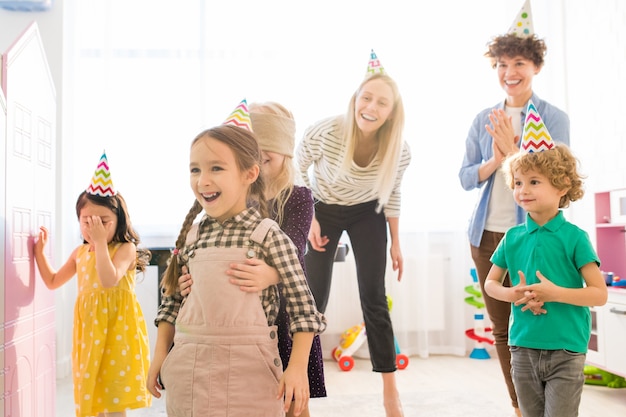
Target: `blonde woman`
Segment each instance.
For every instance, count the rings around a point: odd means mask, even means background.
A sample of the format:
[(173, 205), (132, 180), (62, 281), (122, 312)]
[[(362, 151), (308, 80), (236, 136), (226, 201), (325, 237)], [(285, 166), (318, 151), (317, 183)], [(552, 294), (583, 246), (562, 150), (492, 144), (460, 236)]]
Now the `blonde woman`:
[[(364, 320), (369, 337), (367, 338), (373, 370), (382, 374), (385, 407), (387, 417), (395, 417), (403, 415), (395, 378), (396, 356), (393, 331), (386, 297), (385, 280), (388, 223), (391, 242), (390, 252), (394, 271), (398, 271), (398, 281), (402, 278), (403, 262), (399, 239), (400, 189), (402, 177), (410, 161), (410, 151), (402, 136), (404, 121), (403, 103), (395, 81), (385, 73), (377, 73), (367, 77), (352, 96), (347, 113), (342, 116), (328, 118), (308, 128), (297, 150), (298, 166), (305, 182), (311, 189), (316, 203), (305, 261), (308, 281), (319, 311), (325, 311), (329, 296), (335, 252), (341, 235), (345, 230), (349, 235), (356, 263), (360, 297)], [(312, 178), (308, 173), (312, 165)]]

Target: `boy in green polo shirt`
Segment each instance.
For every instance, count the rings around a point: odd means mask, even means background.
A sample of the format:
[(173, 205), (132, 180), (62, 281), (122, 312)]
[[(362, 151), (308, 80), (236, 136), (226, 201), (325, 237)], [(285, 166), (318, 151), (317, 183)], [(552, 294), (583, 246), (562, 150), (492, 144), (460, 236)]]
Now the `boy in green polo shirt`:
[[(607, 303), (607, 289), (599, 267), (600, 261), (586, 232), (566, 220), (561, 210), (583, 196), (582, 178), (577, 169), (578, 162), (567, 146), (553, 142), (533, 104), (529, 102), (521, 150), (505, 160), (505, 171), (516, 202), (527, 212), (525, 223), (509, 229), (491, 257), (493, 265), (487, 277), (485, 291), (493, 298), (513, 303), (509, 325), (509, 343), (511, 354), (512, 377), (523, 417), (577, 416), (584, 382), (584, 367), (591, 326), (589, 306), (598, 306)], [(508, 269), (513, 287), (503, 287), (502, 282)]]

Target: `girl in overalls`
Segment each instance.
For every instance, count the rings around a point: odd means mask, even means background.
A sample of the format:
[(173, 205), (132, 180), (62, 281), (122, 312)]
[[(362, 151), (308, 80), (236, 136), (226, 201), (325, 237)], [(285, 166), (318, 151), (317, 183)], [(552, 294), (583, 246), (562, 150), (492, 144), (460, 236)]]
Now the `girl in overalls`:
[[(164, 357), (156, 352), (152, 370), (160, 371), (162, 381), (167, 388), (166, 404), (168, 416), (283, 416), (294, 400), (296, 416), (307, 406), (309, 395), (307, 364), (313, 336), (326, 328), (325, 318), (317, 310), (293, 244), (275, 222), (268, 219), (263, 180), (259, 175), (260, 151), (254, 135), (246, 128), (222, 125), (203, 132), (193, 140), (190, 158), (190, 184), (197, 199), (185, 220), (163, 282), (166, 296), (176, 292), (181, 269), (185, 264), (194, 278), (194, 290), (183, 303), (177, 316), (173, 349)], [(243, 292), (229, 282), (225, 272), (231, 263), (244, 261), (247, 257), (262, 258), (279, 272), (293, 336), (293, 348), (289, 363), (284, 372), (278, 351), (275, 321), (279, 307), (277, 286), (272, 286), (259, 293)], [(199, 223), (191, 225), (202, 209), (206, 213)], [(160, 343), (163, 326), (159, 324), (157, 350)]]
[[(307, 238), (314, 210), (314, 203), (310, 189), (299, 185), (293, 162), (296, 124), (292, 113), (280, 103), (270, 101), (253, 103), (248, 106), (253, 131), (261, 149), (262, 159), (261, 173), (265, 184), (265, 193), (272, 218), (290, 238), (297, 248), (300, 262), (304, 270), (304, 258)], [(257, 292), (275, 284), (279, 284), (279, 277), (276, 270), (266, 265), (264, 260), (256, 259), (247, 259), (245, 263), (232, 264), (227, 273), (230, 277), (230, 283), (238, 286), (240, 290), (248, 292)], [(319, 335), (315, 335), (309, 357), (308, 371), (310, 398), (327, 397), (325, 384), (323, 354)], [(278, 348), (284, 368), (289, 362), (292, 348), (292, 340), (286, 304), (281, 293), (280, 309), (275, 323), (278, 329)], [(168, 312), (177, 311), (181, 300), (174, 296), (163, 299), (160, 308), (159, 322), (172, 320)], [(183, 274), (179, 279), (180, 296), (186, 297), (191, 291), (193, 282), (191, 274)], [(306, 408), (300, 413), (300, 417), (310, 417), (310, 411)], [(286, 417), (295, 417), (294, 410), (287, 411)]]

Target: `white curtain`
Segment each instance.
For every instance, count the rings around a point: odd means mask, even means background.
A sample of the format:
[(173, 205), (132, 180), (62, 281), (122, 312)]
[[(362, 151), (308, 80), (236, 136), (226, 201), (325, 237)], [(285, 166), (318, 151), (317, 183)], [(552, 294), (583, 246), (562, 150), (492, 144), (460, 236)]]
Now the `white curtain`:
[[(413, 160), (405, 175), (400, 225), (405, 267), (403, 282), (398, 283), (391, 269), (386, 277), (388, 293), (393, 299), (392, 319), (400, 348), (407, 354), (425, 357), (435, 353), (464, 354), (472, 344), (463, 333), (472, 323), (473, 309), (464, 302), (464, 286), (471, 284), (469, 251), (465, 229), (477, 194), (463, 191), (456, 176), (463, 157), (465, 136), (476, 112), (503, 99), (496, 76), (483, 54), (491, 35), (506, 32), (523, 2), (497, 0), (422, 2), (409, 10), (405, 0), (391, 0), (385, 3), (369, 0), (298, 2), (287, 0), (241, 0), (237, 2), (193, 0), (162, 2), (147, 0), (64, 0), (66, 15), (66, 47), (69, 57), (67, 88), (72, 95), (71, 136), (64, 138), (63, 156), (73, 164), (73, 175), (65, 180), (63, 199), (73, 201), (85, 186), (103, 149), (107, 152), (115, 184), (128, 201), (131, 217), (147, 244), (173, 241), (194, 198), (188, 187), (187, 160), (190, 141), (201, 129), (220, 123), (243, 97), (250, 101), (278, 101), (290, 108), (296, 117), (298, 140), (307, 126), (324, 117), (345, 112), (349, 98), (364, 74), (370, 50), (374, 48), (387, 72), (397, 80), (406, 108), (405, 138), (412, 150)], [(327, 316), (331, 325), (322, 339), (326, 353), (338, 342), (341, 332), (361, 321), (353, 258), (349, 255), (345, 263), (337, 264)], [(533, 2), (536, 31), (545, 36), (558, 34), (557, 20), (544, 3)], [(564, 82), (543, 83), (541, 75), (535, 81), (544, 98), (560, 104), (561, 96), (551, 96)], [(74, 214), (68, 212), (65, 223), (79, 234)], [(550, 62), (551, 54), (544, 72), (558, 71)]]
[[(423, 232), (401, 233), (404, 259), (404, 271), (402, 281), (397, 282), (397, 275), (388, 263), (386, 282), (387, 293), (392, 301), (391, 315), (396, 338), (401, 352), (408, 356), (416, 355), (426, 357), (431, 354), (443, 354), (464, 355), (473, 344), (465, 335), (465, 330), (473, 326), (473, 316), (476, 309), (463, 301), (468, 295), (464, 289), (473, 282), (470, 274), (471, 262), (466, 236), (463, 231)], [(324, 353), (329, 354), (338, 343), (343, 332), (363, 321), (359, 300), (354, 259), (350, 251), (345, 262), (335, 262), (331, 297), (326, 312), (329, 325), (322, 337)], [(368, 357), (367, 347), (365, 343), (355, 356)], [(350, 245), (347, 236), (343, 241)]]

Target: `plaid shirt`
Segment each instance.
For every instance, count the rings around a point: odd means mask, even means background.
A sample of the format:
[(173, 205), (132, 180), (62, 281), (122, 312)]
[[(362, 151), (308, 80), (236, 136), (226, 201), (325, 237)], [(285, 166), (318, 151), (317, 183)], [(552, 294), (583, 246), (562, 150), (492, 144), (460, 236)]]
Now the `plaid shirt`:
[[(296, 248), (288, 237), (276, 224), (271, 228), (261, 246), (250, 241), (251, 233), (263, 219), (257, 209), (249, 208), (221, 224), (214, 219), (205, 215), (199, 223), (198, 238), (192, 245), (186, 245), (179, 254), (184, 264), (188, 262), (195, 249), (214, 247), (230, 248), (235, 247), (250, 247), (254, 249), (258, 258), (264, 259), (267, 264), (277, 269), (283, 286), (283, 294), (287, 301), (286, 309), (290, 317), (290, 329), (291, 333), (304, 332), (322, 333), (326, 327), (326, 319), (317, 309), (301, 266)], [(161, 320), (174, 324), (184, 298), (178, 293), (172, 296), (163, 297), (155, 322), (157, 326)], [(268, 321), (268, 325), (274, 325), (279, 309), (279, 300), (277, 286), (271, 286), (260, 293), (260, 299)]]

